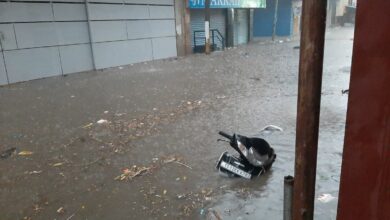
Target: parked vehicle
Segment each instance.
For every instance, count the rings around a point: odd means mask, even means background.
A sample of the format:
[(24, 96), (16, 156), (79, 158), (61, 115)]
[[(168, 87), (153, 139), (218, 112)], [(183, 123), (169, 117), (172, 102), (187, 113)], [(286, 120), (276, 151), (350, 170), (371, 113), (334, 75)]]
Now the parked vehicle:
[(219, 134), (224, 137), (228, 139), (230, 146), (237, 151), (240, 155), (231, 155), (227, 152), (222, 153), (217, 163), (216, 167), (221, 173), (230, 177), (242, 177), (247, 179), (251, 179), (255, 177), (263, 174), (269, 170), (276, 159), (276, 155), (273, 148), (269, 144), (268, 142), (261, 138), (251, 138), (237, 134), (230, 135), (224, 132), (220, 131)]

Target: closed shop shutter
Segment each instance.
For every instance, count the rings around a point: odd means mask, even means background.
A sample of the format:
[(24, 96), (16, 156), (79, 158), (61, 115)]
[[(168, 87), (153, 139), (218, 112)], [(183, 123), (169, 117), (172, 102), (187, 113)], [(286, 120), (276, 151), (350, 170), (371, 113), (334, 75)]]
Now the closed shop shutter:
[[(211, 11), (210, 22), (210, 28), (212, 29), (216, 29), (220, 32), (224, 39), (226, 39), (226, 10), (222, 9), (212, 9)], [(195, 10), (191, 10), (190, 17), (191, 15), (191, 35), (192, 47), (194, 47), (194, 31), (204, 31), (204, 19), (205, 17), (204, 10), (198, 9), (193, 9)], [(197, 45), (203, 45), (205, 44), (205, 40), (203, 39), (197, 39), (196, 42)], [(222, 43), (218, 40), (215, 37), (215, 42), (219, 48), (222, 48)], [(204, 32), (202, 33), (197, 33), (196, 36), (199, 37), (204, 37)]]
[(234, 40), (235, 42), (234, 43), (235, 45), (244, 44), (248, 43), (249, 35), (249, 13), (248, 15), (249, 10), (245, 9), (237, 9), (235, 12), (236, 16), (235, 23), (235, 31), (234, 36), (235, 34)]

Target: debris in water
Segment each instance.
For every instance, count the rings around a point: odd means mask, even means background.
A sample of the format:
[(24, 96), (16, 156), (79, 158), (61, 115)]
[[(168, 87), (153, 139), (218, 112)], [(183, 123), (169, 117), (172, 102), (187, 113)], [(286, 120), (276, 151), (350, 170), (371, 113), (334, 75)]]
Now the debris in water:
[(281, 127), (274, 125), (269, 125), (265, 127), (260, 131), (260, 133), (267, 134), (272, 133), (276, 131), (283, 132), (283, 129)]
[(59, 162), (61, 163), (56, 163), (51, 166), (55, 167), (61, 166), (65, 163), (63, 162)]
[(93, 124), (94, 123), (90, 123), (82, 127), (84, 129), (91, 127)]
[(107, 124), (108, 122), (108, 121), (104, 119), (100, 119), (102, 120), (97, 121), (97, 124)]
[(33, 154), (33, 152), (29, 151), (22, 151), (17, 154), (20, 156), (28, 156)]
[(218, 211), (215, 210), (210, 208), (208, 211), (207, 218), (209, 220), (222, 220), (222, 218), (218, 212)]
[(16, 148), (14, 147), (12, 148), (10, 148), (1, 152), (0, 157), (1, 159), (5, 159), (11, 156), (12, 156), (12, 155), (16, 150)]
[(31, 171), (27, 173), (31, 175), (34, 174), (39, 174), (43, 172), (44, 171), (40, 170), (38, 171)]
[(65, 213), (65, 209), (63, 207), (59, 207), (61, 208), (57, 209), (57, 213), (61, 214)]
[(249, 79), (257, 81), (260, 81), (260, 78), (256, 77), (250, 77)]
[(152, 167), (137, 167), (135, 164), (132, 168), (128, 169), (129, 168), (124, 169), (122, 174), (116, 177), (115, 176), (115, 180), (119, 180), (121, 181), (126, 180), (130, 180), (135, 177), (142, 175), (148, 172), (151, 168)]
[(178, 194), (177, 197), (179, 199), (185, 198), (186, 196), (186, 194)]
[(335, 197), (330, 194), (323, 194), (319, 196), (318, 199), (320, 202), (327, 203), (335, 199), (337, 197)]

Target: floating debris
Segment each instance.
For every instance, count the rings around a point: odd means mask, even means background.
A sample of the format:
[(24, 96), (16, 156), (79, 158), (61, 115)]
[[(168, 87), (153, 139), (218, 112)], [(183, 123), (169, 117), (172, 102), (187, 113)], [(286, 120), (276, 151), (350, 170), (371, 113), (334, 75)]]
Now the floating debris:
[(65, 163), (63, 162), (58, 162), (60, 163), (56, 163), (51, 166), (55, 167), (58, 167), (63, 165)]
[(335, 197), (330, 194), (323, 194), (319, 196), (318, 199), (319, 201), (323, 203), (327, 203), (337, 198)]
[(33, 152), (29, 151), (22, 151), (17, 154), (20, 156), (28, 156), (33, 154)]
[(57, 213), (62, 214), (66, 213), (65, 212), (65, 209), (63, 207), (59, 207), (61, 208), (57, 209)]
[(108, 120), (102, 119), (98, 121), (97, 120), (97, 124), (108, 124)]
[(14, 147), (12, 148), (10, 148), (1, 152), (0, 157), (1, 159), (5, 159), (10, 157), (16, 150), (16, 148)]
[(90, 123), (82, 127), (84, 129), (88, 128), (94, 125), (92, 124), (94, 123)]
[(132, 168), (128, 169), (124, 169), (122, 174), (116, 177), (115, 176), (115, 180), (119, 180), (122, 181), (126, 180), (130, 180), (136, 177), (144, 174), (148, 172), (151, 168), (152, 167), (139, 167), (135, 165)]
[(27, 173), (31, 175), (35, 174), (39, 174), (43, 172), (44, 171), (40, 170), (38, 171), (31, 171)]

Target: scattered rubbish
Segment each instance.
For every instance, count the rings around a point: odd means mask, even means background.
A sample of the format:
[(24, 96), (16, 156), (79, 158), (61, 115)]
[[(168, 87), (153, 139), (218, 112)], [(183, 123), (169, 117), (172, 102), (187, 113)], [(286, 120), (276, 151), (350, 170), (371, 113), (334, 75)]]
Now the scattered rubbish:
[(94, 123), (90, 123), (82, 127), (84, 129), (88, 128), (94, 125), (92, 124)]
[(300, 46), (294, 46), (293, 49), (300, 49)]
[(193, 168), (188, 165), (183, 163), (182, 163), (178, 161), (174, 161), (174, 163), (176, 163), (180, 165), (184, 166), (190, 169), (191, 169)]
[(210, 197), (205, 197), (205, 201), (211, 201), (213, 199)]
[(269, 126), (265, 126), (260, 132), (260, 133), (267, 134), (272, 133), (277, 131), (279, 132), (283, 132), (283, 129), (281, 127), (274, 125), (267, 125)]
[(153, 111), (157, 111), (158, 109), (157, 108), (153, 108)]
[(330, 194), (323, 194), (319, 196), (318, 199), (320, 202), (327, 203), (337, 198), (333, 196)]
[(97, 124), (107, 124), (108, 122), (108, 120), (102, 119), (98, 121), (97, 120)]
[(61, 208), (57, 209), (57, 213), (62, 214), (66, 213), (65, 212), (65, 209), (63, 207), (59, 207)]
[(126, 180), (130, 180), (134, 178), (135, 177), (142, 175), (147, 172), (152, 168), (150, 167), (138, 167), (134, 165), (132, 168), (128, 169), (124, 169), (122, 174), (116, 177), (115, 176), (115, 180), (119, 180), (121, 181)]
[(167, 190), (164, 190), (163, 193), (165, 196), (167, 194)]
[(223, 99), (227, 97), (223, 95), (222, 96), (218, 96), (215, 98), (219, 99)]
[(118, 69), (122, 70), (124, 68), (121, 66), (119, 66)]
[(72, 98), (75, 98), (75, 96), (73, 95), (69, 96)]
[(178, 177), (177, 176), (176, 181), (180, 181), (180, 177)]
[(341, 91), (343, 95), (344, 94), (349, 94), (349, 89), (346, 89)]
[(186, 196), (186, 194), (178, 194), (177, 197), (179, 199), (185, 198)]
[(16, 150), (16, 148), (14, 147), (12, 148), (10, 148), (1, 152), (0, 157), (1, 159), (5, 159), (10, 157)]
[(72, 219), (75, 215), (77, 213), (73, 213), (73, 214), (69, 216), (66, 220), (68, 220)]
[(38, 171), (31, 171), (27, 173), (31, 175), (35, 174), (39, 174), (43, 172), (44, 171), (40, 170)]
[(205, 213), (205, 209), (202, 208), (200, 211), (200, 215), (202, 215), (202, 217)]
[(210, 220), (222, 220), (222, 218), (218, 212), (218, 211), (215, 210), (210, 208), (211, 209), (208, 209), (207, 219)]
[(277, 41), (280, 43), (281, 43), (285, 42), (282, 40)]
[(33, 152), (29, 151), (22, 151), (17, 154), (20, 156), (28, 156), (33, 154)]
[(108, 114), (110, 112), (108, 111), (104, 111), (104, 114)]
[(43, 210), (43, 208), (37, 204), (36, 204), (34, 205), (33, 206), (33, 210), (37, 212), (41, 212), (39, 211)]
[(60, 163), (56, 163), (51, 166), (55, 167), (58, 167), (63, 165), (65, 163), (62, 162), (58, 162)]

